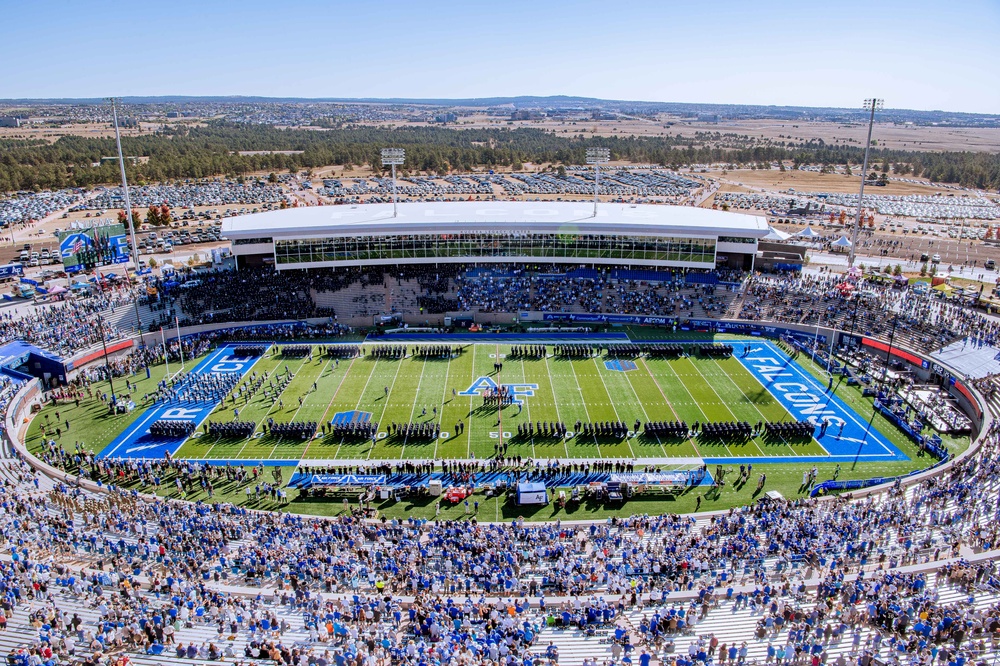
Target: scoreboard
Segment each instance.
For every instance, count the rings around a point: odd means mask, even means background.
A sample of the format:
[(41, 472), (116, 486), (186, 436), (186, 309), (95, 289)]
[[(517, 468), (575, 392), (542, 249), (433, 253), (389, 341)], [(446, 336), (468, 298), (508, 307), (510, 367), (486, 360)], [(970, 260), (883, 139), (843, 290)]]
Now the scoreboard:
[(130, 260), (128, 240), (124, 225), (119, 223), (111, 223), (87, 228), (68, 229), (59, 233), (59, 248), (65, 271), (71, 273), (101, 266), (126, 263)]

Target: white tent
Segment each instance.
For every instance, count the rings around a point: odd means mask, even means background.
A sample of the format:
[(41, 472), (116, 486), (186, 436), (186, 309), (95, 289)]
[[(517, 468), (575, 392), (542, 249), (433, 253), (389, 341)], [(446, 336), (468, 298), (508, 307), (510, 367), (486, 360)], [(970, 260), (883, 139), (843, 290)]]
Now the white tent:
[(516, 504), (520, 506), (525, 505), (544, 505), (548, 503), (548, 498), (545, 484), (540, 482), (519, 482), (517, 485)]
[(778, 241), (782, 241), (786, 240), (791, 237), (791, 235), (769, 226), (769, 233), (762, 239), (765, 240)]
[(852, 242), (845, 236), (841, 236), (841, 237), (832, 243), (831, 244), (832, 247), (845, 248), (849, 248), (852, 246)]
[(799, 232), (793, 235), (799, 237), (808, 238), (810, 239), (819, 237), (821, 235), (811, 228), (811, 226), (807, 226), (806, 228)]

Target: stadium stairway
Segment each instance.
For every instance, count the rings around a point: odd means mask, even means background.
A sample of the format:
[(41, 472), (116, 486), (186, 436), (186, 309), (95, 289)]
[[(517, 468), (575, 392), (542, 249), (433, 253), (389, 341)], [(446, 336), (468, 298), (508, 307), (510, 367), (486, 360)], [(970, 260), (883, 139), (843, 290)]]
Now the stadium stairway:
[[(732, 601), (723, 598), (718, 605), (711, 608), (704, 618), (699, 618), (697, 613), (688, 613), (693, 622), (686, 630), (665, 636), (674, 643), (671, 650), (665, 650), (663, 643), (657, 648), (636, 631), (633, 636), (633, 643), (644, 646), (663, 662), (672, 655), (686, 655), (690, 646), (703, 638), (706, 643), (713, 635), (725, 646), (747, 644), (749, 663), (762, 663), (766, 661), (768, 645), (778, 646), (787, 644), (789, 631), (787, 625), (781, 632), (768, 634), (761, 638), (756, 637), (757, 622), (765, 617), (763, 611), (747, 606), (737, 609)], [(840, 638), (823, 644), (830, 663), (840, 655), (850, 658), (859, 655), (854, 645), (854, 636), (848, 628)], [(938, 603), (945, 606), (963, 606), (969, 603), (970, 595), (955, 585), (945, 584), (937, 588)], [(980, 591), (972, 596), (971, 607), (978, 611), (986, 612), (1000, 600), (1000, 595), (996, 591), (986, 592)], [(625, 615), (632, 627), (639, 627), (644, 617), (648, 619), (658, 608), (648, 607), (641, 610), (630, 610)], [(793, 607), (807, 613), (817, 605), (812, 595), (796, 599), (785, 598)], [(859, 624), (860, 650), (864, 649), (879, 630), (867, 624)], [(988, 664), (1000, 656), (1000, 652), (987, 643), (987, 650), (981, 656)], [(885, 659), (891, 654), (887, 641), (883, 641), (879, 657)], [(828, 617), (823, 626), (833, 620)], [(888, 634), (883, 630), (882, 635), (888, 639)], [(660, 609), (671, 607), (669, 603)]]
[[(112, 309), (106, 313), (106, 319), (110, 325), (128, 336), (136, 333), (136, 308), (134, 304), (125, 304)], [(148, 331), (151, 324), (159, 321), (159, 313), (153, 311), (146, 305), (140, 305), (138, 309), (140, 326), (141, 331)]]
[(368, 317), (374, 314), (380, 314), (386, 311), (385, 295), (382, 290), (383, 285), (365, 285), (361, 283), (353, 283), (337, 291), (311, 291), (311, 296), (317, 307), (331, 309), (337, 313), (338, 318), (348, 319), (354, 317)]

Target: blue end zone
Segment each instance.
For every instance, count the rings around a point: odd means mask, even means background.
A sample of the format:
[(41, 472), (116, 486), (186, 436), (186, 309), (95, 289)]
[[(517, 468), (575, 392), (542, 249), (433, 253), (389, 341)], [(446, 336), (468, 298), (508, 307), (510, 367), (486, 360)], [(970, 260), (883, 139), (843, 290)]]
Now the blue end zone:
[[(827, 387), (802, 368), (775, 345), (763, 340), (745, 341), (726, 341), (734, 347), (734, 356), (789, 412), (797, 420), (807, 420), (819, 427), (825, 418), (830, 424), (824, 436), (817, 428), (816, 439), (831, 456), (826, 458), (792, 458), (788, 462), (836, 462), (858, 458), (862, 460), (910, 460), (906, 456), (874, 428), (868, 430), (868, 419), (862, 418), (836, 395), (827, 392)], [(776, 462), (776, 459), (767, 459), (760, 462)]]
[(631, 360), (612, 360), (603, 362), (607, 370), (623, 372), (634, 370), (638, 368), (637, 364)]
[(242, 376), (248, 373), (259, 357), (238, 357), (233, 355), (231, 346), (227, 345), (215, 350), (176, 384), (180, 399), (157, 404), (147, 410), (98, 454), (97, 458), (163, 458), (168, 451), (172, 456), (187, 438), (154, 438), (149, 435), (149, 426), (157, 420), (178, 420), (193, 421), (199, 426), (210, 414), (219, 403), (187, 398), (185, 389), (194, 383), (197, 375), (238, 373)]

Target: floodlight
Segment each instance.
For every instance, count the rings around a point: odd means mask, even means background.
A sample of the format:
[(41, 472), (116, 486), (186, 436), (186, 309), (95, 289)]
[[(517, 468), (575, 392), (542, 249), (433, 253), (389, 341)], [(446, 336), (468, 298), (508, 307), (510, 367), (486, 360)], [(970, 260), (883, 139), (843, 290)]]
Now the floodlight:
[(852, 236), (852, 244), (850, 250), (848, 261), (848, 268), (853, 267), (863, 205), (863, 197), (869, 159), (875, 112), (884, 108), (884, 99), (878, 98), (869, 98), (864, 100), (863, 108), (870, 113), (868, 133), (865, 148), (859, 196)]
[(599, 165), (610, 161), (610, 149), (601, 147), (591, 147), (586, 149), (586, 163), (594, 165), (595, 171), (595, 185), (594, 208), (593, 216), (596, 217), (599, 198)]
[(393, 217), (397, 217), (397, 197), (396, 174), (396, 166), (404, 164), (405, 160), (405, 149), (399, 148), (385, 148), (381, 150), (381, 162), (383, 166), (391, 166), (392, 171), (393, 193)]

